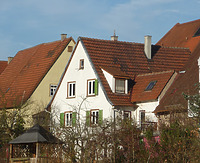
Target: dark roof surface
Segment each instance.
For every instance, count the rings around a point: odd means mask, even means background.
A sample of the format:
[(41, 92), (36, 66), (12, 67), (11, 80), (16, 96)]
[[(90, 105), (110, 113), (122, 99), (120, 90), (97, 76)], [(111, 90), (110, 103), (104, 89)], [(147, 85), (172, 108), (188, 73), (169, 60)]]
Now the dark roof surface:
[(0, 76), (0, 99), (1, 99), (0, 103), (0, 107), (10, 108), (20, 104), (23, 100), (24, 103), (32, 94), (38, 85), (49, 70), (56, 61), (71, 40), (73, 40), (72, 38), (68, 38), (61, 41), (57, 41), (48, 43), (44, 43), (24, 50), (18, 52), (7, 67)]
[(9, 142), (9, 144), (20, 144), (37, 143), (60, 143), (61, 141), (55, 137), (50, 133), (42, 127), (39, 125), (37, 124), (35, 125), (31, 128), (26, 131), (26, 132), (19, 136), (15, 139)]

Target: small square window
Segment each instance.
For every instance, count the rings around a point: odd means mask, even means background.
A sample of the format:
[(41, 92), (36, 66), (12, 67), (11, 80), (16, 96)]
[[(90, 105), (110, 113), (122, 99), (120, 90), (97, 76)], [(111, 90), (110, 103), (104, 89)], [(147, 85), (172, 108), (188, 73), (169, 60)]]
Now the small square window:
[(55, 85), (51, 84), (50, 87), (50, 96), (53, 96), (56, 90), (57, 86), (58, 85)]
[(125, 80), (123, 79), (116, 79), (115, 86), (115, 92), (118, 93), (125, 93)]
[(153, 89), (153, 88), (157, 82), (158, 81), (151, 81), (145, 89), (145, 91), (149, 91)]
[(68, 85), (68, 97), (71, 98), (71, 97), (75, 97), (75, 82), (69, 82)]
[(68, 52), (72, 52), (73, 48), (73, 46), (68, 46)]
[(84, 69), (84, 59), (81, 59), (80, 62), (80, 68), (78, 69)]

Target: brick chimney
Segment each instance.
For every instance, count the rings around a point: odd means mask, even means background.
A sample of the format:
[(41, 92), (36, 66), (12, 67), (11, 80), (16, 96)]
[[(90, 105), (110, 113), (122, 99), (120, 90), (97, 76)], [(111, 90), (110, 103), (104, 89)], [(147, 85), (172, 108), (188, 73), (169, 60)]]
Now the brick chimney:
[(13, 57), (8, 57), (8, 64), (12, 61)]
[(62, 41), (67, 38), (67, 34), (61, 34), (61, 41)]
[(148, 35), (144, 37), (145, 41), (144, 42), (144, 51), (146, 55), (146, 56), (148, 59), (152, 59), (151, 50), (151, 38), (153, 37)]
[(115, 35), (111, 36), (111, 40), (114, 41), (118, 41), (118, 36), (116, 36), (115, 31), (114, 29), (114, 34)]

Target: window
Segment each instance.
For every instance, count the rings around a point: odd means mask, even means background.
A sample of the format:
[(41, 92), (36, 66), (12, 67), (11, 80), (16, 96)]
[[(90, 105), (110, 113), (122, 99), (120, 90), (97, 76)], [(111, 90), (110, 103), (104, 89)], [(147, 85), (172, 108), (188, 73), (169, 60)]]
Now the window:
[(61, 127), (71, 127), (76, 125), (76, 112), (68, 111), (69, 112), (60, 113), (60, 123)]
[(87, 111), (86, 114), (86, 123), (88, 126), (99, 125), (97, 124), (102, 124), (103, 112), (102, 110), (94, 109), (95, 110)]
[(95, 79), (91, 80), (88, 80), (87, 83), (87, 90), (88, 88), (87, 93), (88, 96), (97, 95), (98, 93), (98, 80), (93, 80)]
[(68, 46), (68, 52), (72, 52), (73, 48), (73, 46)]
[(145, 110), (140, 110), (140, 124), (141, 124), (145, 122)]
[(71, 98), (71, 97), (75, 97), (75, 82), (69, 82), (68, 85), (68, 97)]
[(78, 69), (84, 69), (84, 59), (81, 59), (80, 62), (80, 67), (79, 65), (80, 68)]
[(124, 119), (126, 120), (131, 119), (131, 111), (124, 111)]
[(153, 89), (153, 88), (157, 82), (158, 81), (151, 81), (145, 89), (145, 91), (149, 91)]
[(115, 90), (116, 93), (125, 93), (125, 80), (123, 79), (116, 79)]
[(64, 120), (66, 128), (68, 126), (72, 126), (72, 112), (66, 112), (65, 115), (64, 119), (65, 118)]
[(53, 96), (56, 90), (57, 86), (57, 85), (50, 84), (50, 96)]

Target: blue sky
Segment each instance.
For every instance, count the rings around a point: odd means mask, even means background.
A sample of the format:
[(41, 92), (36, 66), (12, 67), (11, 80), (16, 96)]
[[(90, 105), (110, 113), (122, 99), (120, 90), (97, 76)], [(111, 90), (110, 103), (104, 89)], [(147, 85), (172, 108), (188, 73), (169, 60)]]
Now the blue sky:
[(168, 31), (177, 23), (182, 23), (198, 19), (200, 14), (200, 0), (0, 0), (0, 60), (7, 60), (7, 57), (14, 56), (18, 51), (41, 43), (54, 41), (60, 39), (60, 34), (65, 33), (73, 37), (75, 41), (80, 36), (104, 39), (110, 39), (110, 37), (113, 33), (115, 29), (120, 41), (127, 41), (143, 43), (145, 35), (152, 35), (152, 42), (154, 44)]

